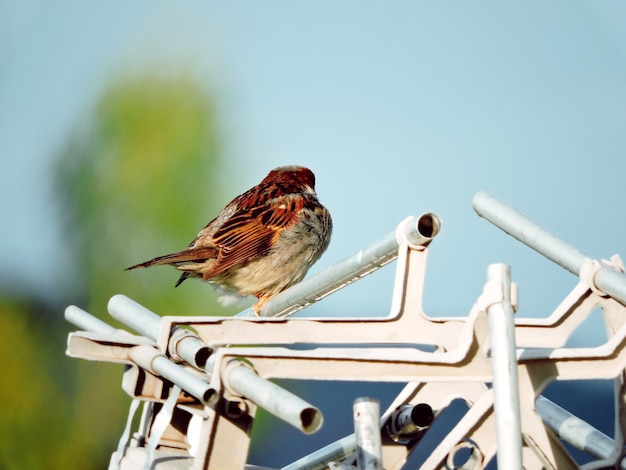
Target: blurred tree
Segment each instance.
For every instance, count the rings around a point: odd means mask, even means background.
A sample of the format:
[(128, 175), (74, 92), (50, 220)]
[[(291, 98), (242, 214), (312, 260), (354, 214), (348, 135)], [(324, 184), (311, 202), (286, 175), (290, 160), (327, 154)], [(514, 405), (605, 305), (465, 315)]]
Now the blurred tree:
[[(191, 281), (174, 290), (178, 274), (170, 267), (124, 272), (126, 267), (149, 258), (184, 248), (201, 228), (213, 218), (228, 200), (220, 195), (224, 177), (219, 168), (219, 149), (214, 108), (206, 92), (188, 78), (149, 78), (121, 80), (112, 85), (97, 103), (93, 116), (79, 127), (62, 153), (56, 173), (56, 187), (62, 205), (67, 244), (67, 270), (73, 275), (72, 302), (101, 317), (109, 297), (122, 292), (160, 314), (231, 314), (216, 303), (217, 297), (205, 283)], [(48, 444), (39, 461), (14, 468), (105, 468), (121, 433), (130, 399), (120, 388), (122, 367), (96, 364), (65, 358), (71, 365), (66, 377), (54, 388), (56, 414), (65, 417), (46, 429)], [(55, 380), (61, 365), (57, 369), (42, 370), (39, 379), (45, 383)], [(22, 445), (22, 453), (33, 448), (33, 437)]]
[(123, 268), (153, 257), (182, 249), (190, 243), (200, 229), (214, 217), (227, 201), (219, 195), (224, 178), (219, 171), (217, 130), (213, 107), (207, 94), (188, 79), (145, 78), (136, 80), (122, 80), (110, 87), (97, 106), (92, 120), (70, 142), (61, 159), (58, 174), (59, 187), (65, 212), (71, 268), (92, 312), (102, 312), (110, 295), (124, 293), (162, 314), (199, 314), (224, 313), (208, 286), (197, 282), (188, 282), (177, 289), (172, 289), (179, 273), (168, 267), (126, 272)]

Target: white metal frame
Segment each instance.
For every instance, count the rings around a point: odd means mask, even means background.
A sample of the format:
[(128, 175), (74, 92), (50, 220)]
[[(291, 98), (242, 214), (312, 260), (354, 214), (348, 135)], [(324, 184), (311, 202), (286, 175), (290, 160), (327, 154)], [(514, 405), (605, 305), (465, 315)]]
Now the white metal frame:
[[(549, 317), (542, 319), (513, 319), (518, 294), (505, 265), (490, 265), (484, 290), (465, 318), (432, 318), (421, 310), (428, 244), (440, 231), (440, 221), (434, 213), (403, 221), (395, 232), (340, 263), (276, 296), (263, 306), (262, 317), (251, 317), (248, 311), (237, 317), (159, 317), (124, 296), (114, 296), (109, 303), (109, 312), (141, 335), (116, 330), (76, 307), (67, 307), (66, 318), (85, 330), (68, 335), (68, 356), (130, 364), (122, 379), (125, 392), (144, 404), (142, 425), (129, 442), (125, 432), (109, 468), (134, 469), (147, 468), (244, 469), (256, 409), (259, 405), (307, 433), (317, 430), (324, 421), (318, 409), (267, 380), (273, 378), (398, 382), (407, 384), (380, 419), (382, 439), (380, 455), (384, 469), (400, 469), (419, 444), (419, 439), (391, 440), (385, 424), (403, 407), (428, 404), (436, 416), (458, 397), (468, 404), (469, 410), (423, 462), (422, 469), (453, 468), (454, 456), (468, 450), (470, 457), (460, 468), (480, 468), (496, 457), (500, 468), (577, 468), (559, 437), (601, 459), (583, 468), (598, 468), (623, 464), (626, 349), (626, 308), (623, 304), (626, 281), (618, 258), (603, 264), (579, 252), (487, 193), (479, 193), (474, 200), (475, 211), (580, 277), (578, 283)], [(396, 277), (390, 314), (383, 318), (284, 318), (397, 258)], [(613, 379), (615, 383), (615, 438), (611, 440), (539, 395), (548, 383), (553, 380)], [(355, 460), (362, 430), (284, 468), (346, 468)], [(609, 341), (595, 348), (563, 348), (570, 334), (597, 307), (603, 310)], [(192, 418), (201, 425), (194, 456), (189, 453), (188, 430)], [(287, 347), (294, 344), (317, 346), (301, 350)], [(540, 245), (547, 238), (548, 249)]]

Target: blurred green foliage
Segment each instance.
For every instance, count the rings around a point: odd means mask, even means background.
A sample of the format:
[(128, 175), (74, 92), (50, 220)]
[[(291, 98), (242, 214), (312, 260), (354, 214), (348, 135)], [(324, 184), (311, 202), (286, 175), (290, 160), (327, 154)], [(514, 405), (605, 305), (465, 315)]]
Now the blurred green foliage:
[[(123, 293), (161, 314), (231, 314), (218, 305), (210, 287), (203, 283), (191, 281), (174, 290), (178, 274), (173, 268), (166, 267), (124, 272), (125, 267), (153, 257), (185, 248), (201, 228), (213, 218), (229, 198), (221, 196), (221, 189), (227, 183), (219, 165), (219, 146), (214, 107), (207, 92), (189, 78), (147, 78), (118, 80), (106, 91), (96, 105), (92, 116), (78, 126), (59, 158), (54, 178), (64, 224), (66, 264), (59, 272), (71, 272), (73, 289), (67, 300), (110, 322), (111, 318), (104, 314), (107, 301), (113, 294)], [(0, 388), (3, 409), (0, 413), (0, 469), (105, 469), (122, 431), (130, 399), (120, 388), (123, 367), (68, 358), (64, 354), (67, 333), (75, 328), (62, 320), (62, 306), (31, 300), (15, 300), (19, 296), (7, 292), (0, 294), (0, 323), (3, 378)]]
[(68, 242), (72, 245), (73, 272), (77, 274), (94, 311), (103, 308), (112, 294), (124, 293), (162, 314), (209, 314), (216, 310), (222, 312), (206, 285), (190, 281), (173, 291), (179, 273), (168, 267), (155, 268), (123, 273), (124, 268), (156, 256), (184, 249), (228, 201), (220, 196), (225, 175), (220, 174), (218, 156), (219, 149), (214, 109), (206, 93), (189, 80), (148, 78), (116, 83), (106, 92), (96, 108), (93, 122), (71, 140), (60, 161), (58, 185), (65, 211)]

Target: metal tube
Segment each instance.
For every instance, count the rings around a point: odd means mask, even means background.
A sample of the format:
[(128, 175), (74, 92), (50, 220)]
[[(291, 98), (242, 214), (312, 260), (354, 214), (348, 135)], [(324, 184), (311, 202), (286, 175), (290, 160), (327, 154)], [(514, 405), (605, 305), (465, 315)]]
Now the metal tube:
[[(473, 197), (473, 207), (477, 214), (486, 219), (510, 235), (572, 273), (578, 276), (585, 261), (592, 258), (556, 236), (538, 224), (486, 191), (480, 191)], [(626, 305), (626, 277), (623, 273), (609, 267), (603, 267), (594, 275), (594, 283), (601, 290)]]
[[(160, 329), (161, 317), (123, 294), (114, 295), (109, 301), (108, 306), (109, 314), (139, 333), (157, 342)], [(201, 369), (205, 367), (208, 358), (212, 352), (211, 348), (198, 337), (190, 331), (182, 329), (177, 329), (172, 332), (172, 337), (170, 354), (183, 360), (189, 364)]]
[(151, 346), (145, 345), (141, 345), (133, 348), (129, 351), (129, 357), (139, 366), (154, 374), (162, 377), (170, 381), (201, 401), (204, 405), (212, 405), (218, 398), (218, 392), (206, 382), (182, 366), (171, 361), (168, 358), (161, 354), (159, 350)]
[(497, 456), (498, 468), (516, 469), (521, 470), (522, 454), (521, 422), (520, 417), (519, 396), (514, 325), (514, 313), (511, 303), (511, 286), (509, 274), (509, 267), (503, 264), (493, 264), (488, 267), (488, 282), (500, 284), (502, 291), (502, 301), (491, 305), (487, 309), (489, 324), (491, 355), (493, 374), (494, 405), (495, 413), (497, 443), (498, 447)]
[(367, 397), (362, 397), (355, 400), (353, 406), (355, 433), (357, 445), (356, 452), (357, 470), (382, 470), (382, 443), (380, 429), (380, 408), (379, 401), (375, 399)]
[(328, 463), (340, 460), (354, 453), (356, 449), (356, 438), (353, 433), (332, 443), (316, 451), (301, 458), (282, 468), (281, 470), (322, 470), (328, 468)]
[(157, 341), (159, 334), (161, 317), (126, 296), (121, 294), (112, 296), (108, 303), (107, 308), (111, 316), (128, 326), (135, 331), (152, 340)]
[[(536, 411), (541, 417), (544, 422), (558, 437), (569, 443), (573, 446), (599, 459), (609, 459), (613, 453), (615, 445), (614, 440), (579, 418), (573, 415), (561, 407), (550, 400), (540, 395), (535, 402)], [(619, 469), (626, 470), (626, 462), (622, 458)]]
[(238, 361), (234, 361), (224, 369), (222, 379), (225, 387), (236, 394), (246, 398), (270, 413), (308, 434), (315, 432), (321, 427), (323, 420), (321, 411), (292, 393), (258, 375), (248, 366)]
[(187, 363), (203, 371), (212, 352), (211, 348), (192, 332), (183, 328), (175, 328), (171, 335), (169, 346), (170, 355), (176, 359), (180, 358)]
[(80, 330), (100, 333), (113, 334), (116, 330), (114, 327), (99, 319), (82, 309), (74, 305), (70, 305), (65, 310), (64, 318), (69, 322), (82, 329)]
[(428, 428), (434, 419), (434, 414), (431, 406), (425, 403), (420, 403), (415, 405), (407, 404), (403, 405), (391, 414), (388, 419), (385, 428), (390, 438), (395, 442), (402, 444), (408, 444), (421, 438), (423, 434)]
[[(268, 300), (261, 309), (261, 316), (284, 317), (292, 314), (363, 277), (373, 272), (397, 258), (398, 254), (398, 231), (394, 231), (381, 239), (367, 246), (351, 256), (304, 280)], [(415, 246), (426, 246), (439, 234), (441, 227), (441, 221), (437, 215), (432, 213), (427, 213), (403, 222), (403, 235), (409, 243)], [(254, 315), (250, 308), (236, 315), (240, 317), (248, 317)]]

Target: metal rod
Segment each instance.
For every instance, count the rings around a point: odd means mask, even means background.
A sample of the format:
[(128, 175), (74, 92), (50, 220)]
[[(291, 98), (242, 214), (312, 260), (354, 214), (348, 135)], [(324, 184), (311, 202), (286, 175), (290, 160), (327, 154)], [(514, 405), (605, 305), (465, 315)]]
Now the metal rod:
[(129, 357), (139, 366), (149, 371), (170, 381), (201, 401), (204, 405), (212, 405), (218, 398), (218, 392), (206, 382), (182, 366), (171, 361), (168, 358), (161, 354), (159, 350), (151, 346), (145, 345), (141, 345), (133, 348), (129, 351)]
[(65, 310), (64, 316), (66, 320), (83, 330), (86, 331), (110, 334), (114, 333), (117, 330), (112, 326), (94, 316), (82, 309), (74, 305), (70, 305)]
[(133, 300), (122, 294), (112, 296), (108, 303), (107, 308), (112, 317), (115, 318), (140, 334), (147, 337), (153, 341), (157, 341), (159, 334), (161, 317)]
[[(576, 448), (589, 454), (598, 459), (609, 459), (613, 453), (615, 445), (614, 440), (579, 418), (573, 415), (552, 401), (540, 395), (535, 402), (536, 411), (541, 417), (544, 422), (556, 435)], [(622, 458), (619, 469), (626, 470), (626, 461)]]
[[(154, 341), (158, 340), (161, 323), (161, 317), (135, 301), (122, 294), (117, 294), (109, 300), (107, 307), (110, 315), (142, 335)], [(187, 363), (199, 369), (203, 369), (212, 350), (194, 334), (185, 330), (176, 330), (172, 333), (172, 349), (171, 354), (182, 359)], [(184, 385), (178, 384), (184, 389), (190, 392)], [(168, 367), (168, 371), (175, 370)]]
[[(399, 245), (398, 237), (402, 236), (409, 243), (415, 246), (426, 246), (438, 235), (441, 229), (441, 221), (435, 213), (427, 213), (415, 218), (406, 219), (400, 226), (402, 230), (400, 234), (397, 230), (367, 246), (351, 256), (302, 281), (268, 300), (261, 308), (260, 316), (284, 317), (294, 313), (373, 272), (397, 258)], [(236, 315), (240, 317), (248, 317), (254, 315), (250, 308)]]
[(222, 377), (225, 387), (239, 395), (246, 398), (270, 413), (308, 434), (315, 432), (321, 427), (323, 420), (320, 410), (305, 401), (299, 397), (277, 385), (257, 375), (250, 367), (239, 361), (232, 361), (224, 370)]
[(207, 362), (213, 350), (196, 335), (187, 329), (175, 327), (170, 337), (169, 349), (170, 355), (176, 359), (180, 359), (193, 366), (208, 373), (211, 369), (205, 370)]
[[(473, 197), (473, 206), (478, 215), (484, 218), (518, 240), (572, 273), (578, 276), (585, 261), (593, 258), (566, 242), (562, 240), (538, 224), (486, 191), (480, 191)], [(597, 288), (626, 305), (626, 275), (614, 269), (604, 266), (594, 275), (594, 283)]]
[(282, 468), (281, 470), (322, 470), (328, 468), (328, 463), (340, 460), (352, 454), (356, 451), (356, 438), (354, 434), (351, 434), (301, 458)]
[(375, 399), (367, 397), (355, 399), (353, 406), (355, 433), (357, 445), (356, 448), (356, 458), (358, 470), (382, 470), (382, 443), (380, 429), (380, 408), (379, 401)]
[[(431, 407), (423, 402), (415, 405), (407, 404), (402, 406), (385, 418), (384, 428), (392, 440), (403, 445), (414, 442), (422, 436), (434, 419), (434, 414)], [(328, 463), (342, 460), (355, 453), (357, 444), (356, 437), (353, 433), (309, 454), (282, 468), (281, 470), (321, 470), (328, 467)]]
[(498, 468), (505, 468), (513, 470), (522, 470), (522, 444), (516, 354), (514, 312), (511, 303), (511, 288), (509, 267), (500, 263), (488, 266), (488, 282), (497, 283), (501, 286), (502, 294), (502, 301), (491, 305), (487, 309), (489, 323), (491, 354), (493, 373), (494, 405), (495, 412)]

